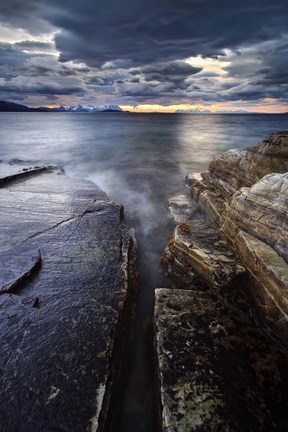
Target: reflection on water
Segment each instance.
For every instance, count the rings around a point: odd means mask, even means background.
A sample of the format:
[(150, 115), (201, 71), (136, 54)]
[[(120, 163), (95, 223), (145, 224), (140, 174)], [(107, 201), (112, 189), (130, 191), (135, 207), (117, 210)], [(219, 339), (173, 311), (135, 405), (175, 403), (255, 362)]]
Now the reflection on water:
[(111, 198), (125, 205), (125, 212), (128, 223), (136, 228), (139, 246), (141, 277), (137, 308), (136, 336), (131, 355), (129, 367), (131, 371), (124, 400), (123, 413), (119, 430), (124, 432), (153, 432), (152, 340), (151, 327), (154, 289), (163, 284), (159, 261), (171, 229), (167, 215), (166, 200), (180, 191), (186, 174), (206, 170), (212, 157), (231, 148), (241, 148), (254, 144), (272, 131), (287, 129), (287, 115), (178, 115), (158, 114), (152, 115), (103, 113), (98, 114), (64, 113), (0, 113), (0, 160), (20, 159), (31, 163), (62, 164), (68, 175), (90, 179), (104, 189)]

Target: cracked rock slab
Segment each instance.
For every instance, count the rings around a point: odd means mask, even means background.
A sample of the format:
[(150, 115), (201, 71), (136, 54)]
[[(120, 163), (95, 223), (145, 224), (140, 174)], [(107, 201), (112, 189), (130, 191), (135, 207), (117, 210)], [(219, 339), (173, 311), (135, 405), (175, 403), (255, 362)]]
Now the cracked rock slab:
[(268, 342), (245, 311), (245, 300), (234, 295), (230, 298), (222, 298), (210, 292), (198, 292), (186, 290), (156, 289), (154, 320), (156, 355), (158, 366), (158, 397), (163, 408), (162, 417), (163, 432), (252, 431), (284, 431), (288, 429), (287, 410), (288, 391), (284, 373), (285, 362), (280, 351)]
[(43, 174), (9, 184), (6, 188), (1, 189), (0, 198), (0, 219), (2, 224), (0, 235), (0, 248), (7, 245), (8, 246), (21, 242), (52, 228), (57, 225), (64, 223), (72, 218), (77, 218), (83, 213), (99, 207), (103, 208), (102, 201), (107, 203), (108, 199), (104, 192), (100, 190), (97, 186), (91, 187), (91, 183), (83, 181), (79, 182), (74, 179), (69, 179), (57, 170)]
[(0, 265), (1, 269), (0, 278), (0, 293), (14, 293), (24, 285), (25, 281), (30, 279), (40, 270), (42, 261), (40, 251), (23, 244), (22, 244), (0, 251)]
[(13, 182), (0, 190), (1, 211), (0, 257), (5, 271), (1, 274), (0, 317), (0, 361), (1, 365), (0, 416), (1, 432), (57, 431), (87, 431), (100, 432), (109, 428), (115, 415), (113, 402), (122, 370), (131, 326), (133, 287), (132, 279), (134, 270), (135, 246), (133, 235), (124, 224), (122, 207), (108, 200), (107, 195), (91, 182), (71, 180), (56, 170)]

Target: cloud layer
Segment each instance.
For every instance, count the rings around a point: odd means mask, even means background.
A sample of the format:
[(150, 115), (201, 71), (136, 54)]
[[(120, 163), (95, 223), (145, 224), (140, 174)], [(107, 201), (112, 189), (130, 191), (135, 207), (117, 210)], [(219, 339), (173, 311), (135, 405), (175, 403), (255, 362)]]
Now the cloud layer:
[[(16, 99), (25, 93), (43, 95), (47, 101), (57, 100), (58, 96), (69, 96), (91, 102), (96, 98), (97, 102), (130, 104), (149, 103), (175, 104), (180, 103), (192, 104), (233, 103), (256, 105), (264, 104), (271, 99), (276, 104), (282, 105), (288, 102), (288, 27), (287, 23), (288, 5), (287, 0), (243, 0), (237, 3), (230, 0), (161, 0), (157, 2), (150, 0), (107, 0), (104, 4), (97, 0), (85, 0), (81, 2), (74, 0), (50, 0), (49, 4), (43, 0), (6, 0), (0, 11), (0, 21), (17, 32), (20, 27), (30, 38), (1, 43), (0, 27), (0, 94)], [(44, 38), (47, 33), (54, 35), (52, 41)]]

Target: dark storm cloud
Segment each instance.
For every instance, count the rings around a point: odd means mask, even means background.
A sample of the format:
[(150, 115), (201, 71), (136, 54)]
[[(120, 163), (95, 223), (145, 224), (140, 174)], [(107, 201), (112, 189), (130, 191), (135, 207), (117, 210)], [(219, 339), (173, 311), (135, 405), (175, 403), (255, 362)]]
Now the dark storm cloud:
[(192, 75), (196, 74), (202, 70), (201, 68), (193, 66), (183, 61), (173, 61), (169, 62), (163, 62), (156, 64), (145, 66), (139, 69), (133, 70), (130, 73), (135, 76), (136, 75), (142, 75), (145, 81), (156, 81), (163, 82), (170, 81), (177, 82), (182, 81)]
[(170, 62), (162, 62), (133, 69), (126, 71), (121, 78), (114, 80), (114, 85), (116, 85), (116, 92), (124, 96), (131, 95), (138, 96), (145, 95), (160, 97), (170, 94), (172, 98), (178, 90), (186, 90), (190, 84), (186, 80), (193, 75), (194, 75), (201, 71), (201, 68), (194, 67), (183, 61), (172, 61)]
[(226, 0), (208, 0), (201, 2), (193, 0), (184, 2), (171, 2), (162, 1), (158, 7), (156, 2), (133, 0), (121, 2), (114, 0), (106, 1), (106, 6), (99, 7), (98, 2), (83, 2), (69, 2), (69, 10), (64, 10), (68, 3), (64, 1), (56, 9), (51, 8), (47, 16), (54, 25), (63, 29), (56, 37), (56, 46), (61, 52), (61, 58), (65, 60), (70, 59), (82, 61), (92, 65), (99, 65), (116, 59), (131, 60), (139, 64), (145, 64), (153, 62), (174, 59), (179, 59), (195, 55), (211, 56), (223, 53), (224, 48), (235, 49), (244, 44), (250, 44), (270, 39), (274, 33), (287, 31), (288, 4), (286, 0), (275, 2), (271, 5), (270, 0), (254, 0), (252, 5), (250, 0), (244, 0), (237, 3)]
[(268, 85), (286, 85), (286, 90), (288, 93), (288, 41), (285, 41), (272, 48), (264, 53), (260, 53), (261, 63), (264, 68), (259, 71), (263, 76), (262, 83)]
[(100, 86), (105, 85), (105, 84), (104, 80), (100, 77), (98, 76), (94, 76), (89, 78), (88, 78), (86, 82), (89, 85), (93, 85)]
[[(274, 98), (278, 99), (283, 97), (287, 99), (288, 95), (288, 36), (280, 38), (278, 41), (269, 41), (258, 45), (240, 53), (240, 55), (231, 54), (230, 58), (231, 64), (223, 69), (227, 71), (229, 77), (237, 78), (241, 82), (241, 92), (237, 91), (233, 94), (233, 98), (239, 97), (248, 99), (255, 98)], [(244, 87), (249, 90), (242, 91)]]
[(41, 13), (41, 9), (43, 10), (42, 0), (1, 0), (0, 11), (0, 21), (6, 25), (27, 30), (32, 34), (49, 33), (54, 27), (46, 20), (42, 18)]
[(40, 42), (42, 41), (25, 40), (27, 41), (22, 41), (14, 44), (15, 48), (19, 48), (22, 50), (30, 51), (35, 52), (33, 51), (49, 52), (47, 53), (55, 51), (55, 47), (54, 43)]
[[(13, 98), (16, 94), (20, 95), (29, 94), (52, 95), (84, 95), (87, 89), (83, 81), (77, 77), (76, 69), (58, 63), (57, 59), (53, 56), (49, 55), (38, 55), (27, 53), (22, 51), (23, 45), (18, 43), (16, 44), (0, 44), (0, 87), (1, 99), (5, 99), (5, 95), (10, 95), (8, 99)], [(84, 69), (90, 69), (79, 67), (78, 72)]]
[[(35, 41), (25, 41), (12, 44), (0, 42), (0, 69), (2, 72), (1, 76), (3, 77), (3, 71), (6, 71), (7, 77), (11, 76), (11, 77), (20, 75), (31, 76), (68, 77), (81, 76), (89, 73), (91, 69), (84, 65), (82, 66), (66, 63), (68, 64), (59, 63), (56, 57), (49, 54), (49, 50), (53, 48), (53, 44), (46, 43)], [(40, 54), (34, 52), (34, 49), (42, 51), (48, 50), (47, 54), (44, 53)]]
[[(0, 61), (1, 91), (11, 91), (11, 95), (31, 93), (63, 95), (70, 94), (88, 95), (89, 90), (94, 94), (102, 91), (119, 98), (133, 98), (137, 103), (150, 98), (155, 100), (190, 100), (207, 101), (262, 100), (267, 97), (283, 101), (287, 93), (288, 67), (288, 0), (243, 0), (239, 2), (227, 0), (108, 0), (104, 3), (99, 0), (31, 0), (0, 0), (0, 22), (13, 27), (26, 29), (31, 34), (42, 34), (56, 29), (55, 44), (30, 40), (11, 44), (0, 44)], [(193, 66), (182, 59), (198, 55), (212, 58), (219, 63), (219, 68), (208, 70)], [(54, 56), (48, 56), (55, 46), (60, 53), (60, 61)], [(226, 75), (220, 72), (221, 61), (227, 61), (224, 68)]]
[(32, 14), (34, 15), (35, 9), (36, 4), (37, 6), (37, 0), (27, 0), (24, 2), (21, 0), (1, 0), (0, 18), (1, 17), (5, 17), (5, 19), (15, 19), (18, 17), (23, 17), (23, 19), (27, 18), (28, 16)]
[(71, 80), (67, 80), (63, 78), (53, 79), (53, 80), (45, 77), (43, 78), (39, 78), (36, 80), (31, 77), (23, 76), (19, 76), (10, 80), (0, 79), (0, 93), (3, 92), (8, 93), (6, 92), (25, 94), (57, 95), (84, 95), (86, 90), (83, 84), (80, 80), (75, 79)]
[(151, 69), (151, 77), (149, 72), (148, 80), (145, 75), (140, 75), (142, 78), (137, 78), (117, 80), (114, 83), (114, 87), (117, 93), (122, 96), (133, 96), (138, 97), (142, 96), (153, 97), (157, 100), (159, 98), (168, 97), (172, 98), (185, 96), (185, 91), (189, 91), (190, 83), (185, 81), (185, 76), (181, 78), (170, 76), (169, 75), (165, 76), (158, 74), (154, 74)]
[[(269, 39), (277, 28), (277, 32), (287, 30), (287, 22), (288, 8), (286, 0), (271, 6), (271, 2), (266, 0), (256, 1), (252, 9), (250, 1), (244, 0), (240, 3), (220, 0), (200, 2), (190, 1), (183, 4), (177, 2), (171, 3), (162, 2), (162, 8), (148, 2), (139, 4), (139, 0), (121, 3), (117, 0), (108, 2), (109, 9), (100, 8), (96, 3), (91, 3), (86, 13), (77, 9), (83, 7), (78, 1), (75, 5), (74, 14), (68, 12), (68, 17), (53, 21), (53, 15), (50, 21), (65, 30), (56, 37), (57, 48), (61, 51), (62, 59), (74, 59), (97, 65), (119, 58), (125, 60), (131, 59), (136, 63), (143, 64), (170, 59), (177, 59), (199, 54), (205, 56), (221, 54), (225, 48), (237, 48), (243, 44), (253, 43)], [(83, 17), (83, 25), (79, 24), (78, 13)]]
[(121, 96), (127, 96), (140, 97), (144, 98), (143, 100), (147, 97), (158, 97), (160, 96), (156, 89), (151, 86), (148, 85), (143, 83), (126, 83), (118, 85), (117, 84), (116, 91), (117, 89), (120, 95), (121, 93)]
[(288, 94), (283, 93), (281, 89), (276, 87), (266, 88), (260, 84), (256, 85), (246, 84), (242, 84), (242, 85), (227, 91), (224, 91), (218, 95), (220, 98), (225, 101), (249, 100), (253, 101), (265, 98), (272, 98), (285, 100), (287, 103), (288, 99)]
[(81, 77), (87, 75), (90, 71), (90, 69), (86, 67), (75, 67), (75, 65), (71, 64), (69, 66), (64, 64), (59, 63), (55, 57), (51, 56), (35, 55), (35, 56), (28, 58), (24, 64), (23, 67), (17, 70), (18, 74), (37, 77), (37, 76), (58, 77)]
[(1, 43), (0, 41), (0, 65), (4, 65), (9, 66), (15, 68), (21, 67), (28, 58), (29, 60), (30, 56), (29, 55), (23, 52), (13, 45), (6, 43)]
[[(287, 32), (288, 0), (279, 0), (272, 2), (268, 0), (243, 0), (239, 3), (228, 0), (164, 0), (157, 2), (150, 0), (108, 0), (104, 3), (93, 0), (62, 0), (51, 0), (47, 3), (42, 0), (27, 0), (25, 3), (19, 0), (5, 1), (1, 17), (9, 16), (10, 21), (25, 14), (27, 27), (31, 26), (31, 16), (45, 20), (62, 31), (56, 35), (56, 45), (63, 61), (71, 60), (82, 61), (92, 66), (98, 66), (118, 59), (141, 64), (184, 58), (195, 55), (216, 56), (223, 53), (226, 48), (236, 49), (241, 46), (271, 39), (273, 35)], [(22, 24), (25, 29), (24, 17)], [(26, 18), (29, 13), (30, 19)]]
[(253, 102), (262, 101), (266, 98), (270, 98), (275, 99), (284, 103), (288, 103), (288, 91), (283, 91), (283, 88), (276, 86), (267, 86), (262, 83), (255, 83), (257, 82), (249, 83), (250, 82), (243, 83), (235, 82), (233, 83), (210, 83), (206, 87), (202, 85), (200, 86), (200, 90), (190, 88), (191, 96), (197, 98), (197, 94), (200, 100), (207, 102), (223, 102), (242, 101)]

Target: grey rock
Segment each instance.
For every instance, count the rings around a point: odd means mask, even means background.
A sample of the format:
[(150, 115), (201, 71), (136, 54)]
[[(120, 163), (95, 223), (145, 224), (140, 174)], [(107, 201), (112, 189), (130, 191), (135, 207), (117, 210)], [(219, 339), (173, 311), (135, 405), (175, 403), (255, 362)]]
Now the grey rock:
[[(220, 218), (225, 208), (223, 200), (216, 193), (209, 189), (211, 186), (207, 180), (209, 173), (205, 173), (201, 174), (191, 174), (185, 177), (185, 185), (188, 189), (199, 207), (208, 220), (212, 223), (219, 224)], [(186, 219), (191, 219), (192, 215), (190, 211), (190, 215)], [(192, 205), (191, 202), (192, 200), (190, 198), (190, 209)]]
[(284, 258), (288, 263), (288, 219), (287, 215), (288, 185), (288, 173), (283, 174), (271, 174), (266, 176), (250, 188), (243, 188), (238, 192), (234, 194), (229, 204), (226, 204), (226, 210), (222, 215), (221, 225), (226, 235), (233, 241), (239, 228), (255, 236), (268, 244), (276, 250), (278, 254)]
[(288, 429), (287, 416), (287, 368), (288, 326), (288, 219), (287, 215), (288, 193), (288, 132), (279, 132), (271, 135), (252, 148), (243, 151), (233, 150), (215, 158), (210, 164), (208, 173), (186, 176), (186, 185), (192, 203), (185, 206), (193, 209), (176, 228), (168, 243), (163, 259), (172, 283), (173, 290), (161, 289), (156, 291), (155, 310), (156, 351), (158, 364), (158, 387), (160, 403), (163, 407), (161, 421), (164, 432), (199, 431), (284, 431)]
[[(117, 413), (115, 401), (128, 343), (133, 308), (135, 245), (134, 236), (124, 224), (123, 207), (109, 201), (105, 193), (90, 182), (71, 180), (55, 170), (9, 183), (9, 188), (0, 189), (0, 217), (2, 230), (0, 238), (1, 261), (7, 265), (1, 279), (2, 293), (0, 297), (1, 321), (0, 331), (1, 371), (0, 410), (1, 428), (2, 432), (59, 431), (102, 431), (110, 427)], [(37, 265), (41, 255), (41, 265)]]
[(176, 223), (179, 223), (184, 222), (191, 219), (191, 215), (197, 216), (197, 210), (199, 214), (199, 210), (192, 200), (190, 194), (185, 193), (174, 197), (169, 199), (168, 201), (169, 211), (173, 219)]
[(21, 180), (30, 176), (30, 175), (34, 175), (49, 170), (49, 167), (41, 166), (37, 166), (33, 167), (12, 163), (8, 164), (0, 162), (0, 188), (6, 185), (11, 182)]
[(25, 283), (25, 280), (29, 281), (40, 269), (42, 264), (42, 259), (39, 250), (36, 250), (24, 244), (18, 244), (16, 246), (0, 251), (0, 264), (1, 268), (0, 281), (0, 293), (15, 293), (22, 288)]
[(285, 362), (280, 350), (265, 338), (247, 312), (245, 297), (240, 297), (237, 289), (230, 288), (222, 298), (211, 292), (200, 292), (185, 290), (157, 289), (155, 297), (155, 347), (157, 351), (159, 390), (158, 396), (163, 407), (161, 422), (163, 426), (163, 432), (252, 431), (283, 431), (288, 429), (287, 410), (287, 402), (288, 392), (286, 384), (281, 377)]
[[(195, 274), (205, 281), (206, 284), (214, 287), (219, 288), (228, 284), (237, 276), (245, 271), (240, 264), (232, 249), (223, 235), (216, 229), (204, 220), (195, 219), (181, 223), (177, 226), (164, 253), (164, 261), (170, 268), (170, 274), (172, 274), (175, 261), (178, 263), (178, 268), (181, 264), (184, 273), (190, 272), (190, 277)], [(190, 283), (195, 282), (192, 279)]]
[[(275, 250), (265, 243), (253, 236), (240, 230), (235, 238), (235, 246), (245, 267), (251, 275), (253, 281), (252, 288), (252, 292), (255, 285), (263, 290), (265, 297), (269, 297), (269, 307), (266, 311), (269, 319), (271, 309), (273, 309), (274, 321), (271, 323), (274, 328), (279, 330), (280, 326), (277, 321), (286, 321), (286, 329), (281, 329), (281, 333), (285, 335), (286, 339), (288, 340), (287, 322), (288, 318), (288, 267), (285, 261)], [(258, 307), (263, 307), (262, 301)]]
[(221, 193), (223, 197), (227, 199), (231, 195), (242, 187), (250, 187), (266, 175), (272, 173), (284, 173), (288, 171), (288, 159), (287, 155), (288, 143), (288, 131), (275, 132), (256, 145), (243, 151), (233, 150), (228, 152), (223, 155), (217, 157), (210, 163), (209, 170), (211, 181), (216, 191)]

